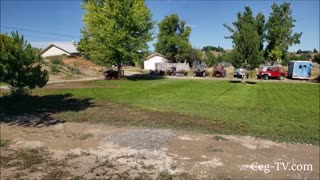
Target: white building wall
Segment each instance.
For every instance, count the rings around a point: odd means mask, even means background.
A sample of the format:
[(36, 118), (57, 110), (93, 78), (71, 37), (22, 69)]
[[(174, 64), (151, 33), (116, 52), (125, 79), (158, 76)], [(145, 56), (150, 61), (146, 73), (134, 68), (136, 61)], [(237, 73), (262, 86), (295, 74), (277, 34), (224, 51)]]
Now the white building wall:
[(167, 60), (160, 56), (157, 56), (153, 57), (145, 61), (144, 62), (144, 69), (147, 70), (151, 70), (155, 71), (156, 69), (156, 63), (160, 63), (167, 62)]
[(67, 52), (60, 50), (62, 49), (57, 48), (54, 46), (51, 47), (51, 48), (46, 51), (46, 52), (41, 55), (41, 57), (56, 56), (66, 54), (66, 55), (70, 55), (69, 53), (65, 53)]

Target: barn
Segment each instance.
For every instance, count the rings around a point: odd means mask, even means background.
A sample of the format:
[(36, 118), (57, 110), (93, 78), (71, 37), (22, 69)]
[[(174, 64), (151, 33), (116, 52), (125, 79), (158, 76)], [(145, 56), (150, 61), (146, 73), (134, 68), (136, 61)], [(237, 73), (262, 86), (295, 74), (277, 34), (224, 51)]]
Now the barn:
[(163, 56), (164, 55), (158, 53), (154, 53), (147, 57), (145, 61), (144, 62), (144, 69), (146, 70), (150, 70), (155, 71), (156, 69), (156, 63), (164, 63), (169, 61)]
[(79, 54), (79, 51), (77, 49), (75, 44), (71, 43), (61, 43), (59, 44), (51, 44), (40, 53), (41, 57), (47, 57), (52, 56), (65, 55), (69, 56), (71, 55), (75, 55)]

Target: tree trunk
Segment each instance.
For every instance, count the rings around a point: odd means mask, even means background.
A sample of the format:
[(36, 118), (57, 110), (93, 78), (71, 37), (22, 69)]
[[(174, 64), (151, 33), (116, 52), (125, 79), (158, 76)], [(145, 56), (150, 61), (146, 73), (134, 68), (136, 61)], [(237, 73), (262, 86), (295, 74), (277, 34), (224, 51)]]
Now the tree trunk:
[(119, 65), (117, 66), (118, 70), (118, 79), (121, 79), (122, 78), (121, 69), (122, 69), (121, 65)]

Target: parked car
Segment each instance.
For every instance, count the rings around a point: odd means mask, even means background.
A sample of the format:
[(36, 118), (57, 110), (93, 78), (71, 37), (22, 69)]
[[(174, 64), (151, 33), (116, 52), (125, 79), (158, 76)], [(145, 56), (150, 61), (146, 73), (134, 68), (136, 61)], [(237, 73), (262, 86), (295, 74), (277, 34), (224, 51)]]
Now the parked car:
[(193, 63), (193, 67), (195, 68), (193, 72), (193, 76), (195, 77), (197, 76), (201, 76), (205, 77), (207, 75), (206, 68), (206, 63), (201, 61), (194, 61)]
[(170, 67), (170, 69), (167, 69), (165, 73), (165, 75), (170, 76), (175, 76), (176, 74), (176, 67)]
[(185, 70), (180, 70), (176, 72), (176, 76), (187, 76), (187, 71)]
[(246, 71), (246, 69), (240, 68), (236, 69), (234, 71), (234, 77), (237, 78), (243, 78), (244, 74), (246, 79), (247, 77), (248, 79), (249, 75)]
[(212, 77), (214, 76), (215, 77), (225, 77), (226, 75), (226, 70), (224, 69), (224, 65), (222, 64), (218, 64), (213, 66), (213, 70)]
[(117, 79), (118, 75), (118, 71), (111, 69), (109, 69), (103, 72), (103, 73), (106, 80)]
[(268, 79), (276, 79), (283, 80), (286, 75), (286, 70), (285, 72), (284, 68), (280, 67), (268, 66), (262, 66), (264, 67), (260, 68), (259, 72), (257, 74), (257, 78), (260, 79), (260, 78), (263, 79), (267, 80)]

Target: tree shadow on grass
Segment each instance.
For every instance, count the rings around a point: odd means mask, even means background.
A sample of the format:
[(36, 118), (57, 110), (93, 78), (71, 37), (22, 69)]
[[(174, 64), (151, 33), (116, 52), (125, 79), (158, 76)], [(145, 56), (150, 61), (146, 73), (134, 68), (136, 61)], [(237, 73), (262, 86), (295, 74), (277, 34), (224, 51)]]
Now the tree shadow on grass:
[(252, 84), (256, 84), (258, 83), (253, 81), (249, 81), (235, 80), (229, 80), (229, 83), (235, 83), (233, 84), (241, 83), (245, 84), (243, 83), (254, 85)]
[(253, 84), (257, 84), (257, 82), (250, 81), (246, 81), (245, 83), (253, 85)]
[(239, 80), (230, 80), (229, 83), (241, 83), (243, 81)]
[(154, 80), (165, 79), (165, 76), (164, 75), (150, 74), (152, 75), (148, 74), (133, 74), (135, 75), (126, 76), (126, 79), (133, 81), (144, 80)]
[(10, 125), (14, 125), (29, 126), (39, 127), (53, 125), (65, 122), (58, 119), (53, 118), (52, 115), (56, 113), (67, 111), (79, 111), (87, 109), (89, 107), (93, 107), (94, 105), (89, 98), (84, 99), (80, 99), (72, 98), (72, 94), (59, 94), (57, 95), (33, 96), (24, 96), (14, 97), (10, 96), (0, 97), (0, 123), (6, 123)]

